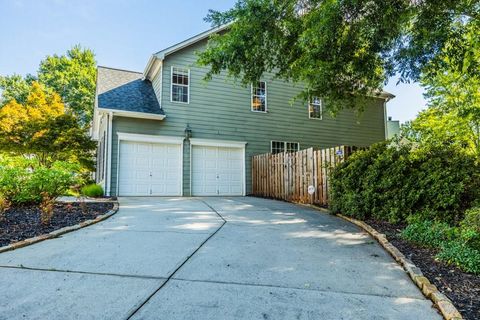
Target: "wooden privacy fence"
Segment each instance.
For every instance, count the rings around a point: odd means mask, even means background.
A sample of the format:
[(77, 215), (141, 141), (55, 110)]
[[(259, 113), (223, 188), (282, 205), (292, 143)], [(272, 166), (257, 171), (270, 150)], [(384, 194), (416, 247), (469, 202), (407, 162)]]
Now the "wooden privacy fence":
[[(315, 150), (311, 148), (291, 153), (265, 154), (253, 156), (252, 163), (252, 193), (256, 196), (274, 198), (294, 202), (327, 205), (329, 197), (329, 170), (348, 157), (357, 148), (346, 146), (338, 146), (332, 148), (320, 150)], [(314, 193), (309, 193), (309, 189)]]

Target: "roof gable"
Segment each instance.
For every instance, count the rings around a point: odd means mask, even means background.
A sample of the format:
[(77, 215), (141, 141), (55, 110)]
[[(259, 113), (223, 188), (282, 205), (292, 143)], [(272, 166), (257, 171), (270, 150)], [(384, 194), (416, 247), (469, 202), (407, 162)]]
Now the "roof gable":
[(98, 66), (97, 71), (97, 84), (98, 108), (133, 112), (137, 112), (163, 115), (164, 113), (159, 104), (154, 92), (151, 82), (143, 79), (142, 73)]

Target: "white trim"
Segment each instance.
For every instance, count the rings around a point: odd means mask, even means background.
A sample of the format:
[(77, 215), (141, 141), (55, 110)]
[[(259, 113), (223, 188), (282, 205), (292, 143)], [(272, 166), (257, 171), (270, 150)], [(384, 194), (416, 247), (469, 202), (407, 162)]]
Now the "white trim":
[[(190, 68), (179, 67), (175, 66), (171, 66), (170, 88), (170, 101), (171, 103), (188, 104), (190, 103), (190, 85), (191, 81), (190, 72)], [(174, 86), (173, 79), (173, 68), (187, 70), (188, 75), (188, 85), (180, 84), (176, 84), (174, 85), (185, 87), (186, 85), (188, 93), (187, 98), (187, 102), (179, 101), (173, 101), (173, 84)]]
[(161, 108), (163, 105), (163, 77), (164, 67), (163, 62), (161, 62), (160, 73), (160, 87), (159, 89), (160, 93), (160, 97), (157, 97), (158, 100)]
[(184, 139), (183, 137), (165, 136), (155, 135), (133, 134), (129, 133), (117, 132), (118, 139), (117, 148), (117, 170), (116, 195), (119, 196), (119, 184), (120, 152), (120, 145), (121, 141), (142, 142), (152, 143), (169, 144), (179, 145), (180, 149), (180, 196), (184, 196), (183, 185), (183, 168), (184, 154), (183, 143)]
[(387, 118), (387, 107), (386, 105), (388, 100), (385, 100), (383, 104), (384, 114), (384, 128), (385, 140), (389, 139), (388, 138)]
[(105, 191), (107, 195), (111, 196), (111, 169), (112, 165), (111, 161), (112, 155), (112, 144), (113, 140), (112, 131), (113, 118), (113, 114), (111, 112), (108, 114), (107, 131), (107, 137), (108, 145), (107, 143), (108, 149), (107, 158), (107, 167), (105, 168), (106, 172), (106, 189)]
[(241, 148), (245, 148), (246, 143), (248, 142), (236, 141), (225, 140), (205, 139), (191, 138), (190, 141), (191, 146), (194, 145), (207, 146), (220, 147)]
[(285, 141), (271, 140), (270, 143), (270, 153), (273, 153), (273, 142), (276, 142), (283, 143), (283, 152), (287, 152), (287, 143), (296, 144), (298, 145), (298, 150), (296, 152), (300, 151), (300, 144), (299, 142)]
[(117, 132), (118, 139), (121, 140), (125, 141), (146, 142), (156, 143), (173, 144), (183, 144), (184, 137), (170, 136), (154, 135), (138, 134), (119, 132)]
[[(253, 82), (251, 85), (251, 102), (250, 100), (251, 108), (251, 112), (262, 113), (268, 113), (268, 101), (267, 94), (268, 96), (267, 82), (262, 80), (257, 81), (260, 82), (264, 82), (265, 84), (265, 111), (255, 110), (253, 108), (253, 96), (254, 98), (253, 89)], [(257, 95), (256, 95), (254, 96), (259, 96)]]
[(157, 120), (162, 120), (167, 116), (165, 115), (156, 114), (140, 112), (126, 111), (114, 109), (97, 108), (99, 112), (110, 113), (114, 115), (115, 116), (125, 117), (136, 118), (146, 119)]
[[(308, 113), (309, 119), (316, 120), (322, 120), (323, 118), (323, 99), (316, 97), (319, 99), (320, 103), (321, 104), (316, 104), (312, 103), (312, 99), (309, 100), (308, 105)], [(311, 105), (318, 106), (320, 107), (320, 117), (311, 117), (310, 108)]]
[(192, 157), (192, 152), (193, 146), (204, 146), (219, 147), (234, 148), (243, 149), (243, 165), (242, 163), (243, 169), (242, 196), (246, 196), (246, 146), (247, 142), (225, 140), (205, 139), (191, 138), (190, 141), (190, 186), (189, 190), (190, 192), (190, 196), (194, 195), (193, 194), (192, 187), (192, 170), (193, 166)]
[(215, 33), (222, 31), (228, 28), (231, 24), (232, 23), (228, 23), (211, 29), (201, 33), (177, 44), (160, 51), (154, 54), (155, 57), (162, 60), (168, 55), (191, 45), (197, 42), (207, 38), (212, 34)]

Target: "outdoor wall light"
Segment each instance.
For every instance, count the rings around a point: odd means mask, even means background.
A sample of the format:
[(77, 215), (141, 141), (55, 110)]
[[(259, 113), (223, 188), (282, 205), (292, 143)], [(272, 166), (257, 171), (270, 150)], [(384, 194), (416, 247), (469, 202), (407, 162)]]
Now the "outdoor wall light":
[(186, 140), (187, 139), (190, 139), (192, 136), (192, 131), (189, 125), (188, 123), (184, 131), (185, 135)]

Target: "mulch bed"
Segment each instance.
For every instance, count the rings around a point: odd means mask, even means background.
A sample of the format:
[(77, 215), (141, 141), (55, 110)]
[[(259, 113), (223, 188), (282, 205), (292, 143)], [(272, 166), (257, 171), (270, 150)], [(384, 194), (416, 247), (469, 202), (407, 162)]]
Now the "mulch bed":
[(480, 319), (480, 276), (466, 273), (453, 266), (449, 266), (435, 259), (436, 250), (417, 246), (410, 243), (400, 238), (399, 233), (406, 226), (399, 224), (395, 225), (379, 221), (370, 220), (365, 222), (374, 228), (379, 232), (386, 234), (388, 240), (418, 267), (422, 270), (423, 274), (444, 294), (451, 300), (466, 320), (476, 320)]
[(40, 215), (40, 210), (38, 206), (29, 206), (13, 207), (5, 212), (5, 218), (0, 223), (0, 247), (8, 245), (12, 243), (48, 233), (67, 226), (71, 226), (87, 220), (93, 219), (106, 213), (113, 208), (113, 202), (85, 202), (86, 209), (84, 213), (79, 203), (56, 203), (51, 221), (49, 225), (45, 226), (41, 224)]

